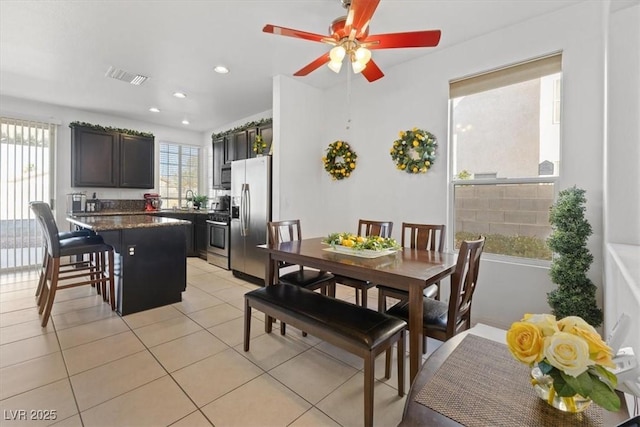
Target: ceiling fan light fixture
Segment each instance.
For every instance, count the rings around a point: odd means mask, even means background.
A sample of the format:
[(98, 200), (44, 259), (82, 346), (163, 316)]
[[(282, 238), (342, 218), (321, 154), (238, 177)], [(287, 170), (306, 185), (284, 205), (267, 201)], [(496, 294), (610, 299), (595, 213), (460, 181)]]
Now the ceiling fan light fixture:
[(336, 73), (339, 73), (341, 69), (342, 65), (342, 61), (335, 61), (331, 60), (327, 65), (328, 67), (329, 68)]
[(346, 54), (346, 49), (341, 45), (339, 45), (332, 48), (329, 55), (332, 62), (339, 62), (341, 63)]
[(352, 66), (352, 67), (354, 74), (357, 74), (361, 72), (366, 68), (366, 64), (356, 60), (355, 60), (351, 62)]
[(364, 47), (359, 47), (355, 52), (355, 60), (359, 62), (366, 65), (371, 59), (371, 51), (368, 49)]

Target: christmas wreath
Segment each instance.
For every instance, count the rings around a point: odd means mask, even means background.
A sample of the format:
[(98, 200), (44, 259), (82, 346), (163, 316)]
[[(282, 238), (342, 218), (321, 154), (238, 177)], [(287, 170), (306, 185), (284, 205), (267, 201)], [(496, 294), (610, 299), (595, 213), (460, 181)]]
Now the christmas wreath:
[(391, 149), (390, 154), (398, 169), (403, 170), (408, 173), (426, 173), (429, 168), (433, 165), (436, 155), (435, 153), (437, 145), (436, 137), (429, 132), (421, 129), (414, 128), (406, 131), (400, 131), (398, 140), (394, 141)]
[(351, 149), (348, 143), (339, 140), (330, 144), (326, 150), (327, 154), (322, 159), (324, 165), (324, 169), (331, 175), (333, 180), (341, 180), (350, 176), (351, 172), (356, 169), (356, 164), (357, 154), (353, 151)]

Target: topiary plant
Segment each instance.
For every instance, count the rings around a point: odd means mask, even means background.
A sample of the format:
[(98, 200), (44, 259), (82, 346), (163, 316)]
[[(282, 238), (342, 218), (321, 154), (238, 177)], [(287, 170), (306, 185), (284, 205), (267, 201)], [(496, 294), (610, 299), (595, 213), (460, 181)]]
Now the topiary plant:
[(552, 262), (550, 276), (553, 282), (559, 286), (547, 294), (547, 299), (553, 313), (558, 319), (569, 316), (579, 316), (594, 327), (599, 326), (603, 320), (602, 310), (597, 306), (595, 295), (596, 287), (586, 274), (593, 260), (593, 256), (587, 247), (587, 241), (592, 232), (591, 226), (584, 216), (586, 199), (585, 190), (574, 187), (560, 191), (558, 199), (550, 210), (550, 222), (553, 228), (553, 232), (547, 240), (548, 247), (555, 253)]

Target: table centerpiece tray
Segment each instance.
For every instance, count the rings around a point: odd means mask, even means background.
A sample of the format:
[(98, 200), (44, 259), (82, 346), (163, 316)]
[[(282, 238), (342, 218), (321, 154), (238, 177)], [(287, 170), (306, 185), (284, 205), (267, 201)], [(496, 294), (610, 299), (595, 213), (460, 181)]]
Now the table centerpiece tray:
[(384, 256), (393, 254), (399, 251), (399, 249), (367, 250), (369, 249), (355, 249), (347, 247), (341, 246), (336, 245), (325, 248), (323, 250), (331, 252), (349, 255), (358, 257), (363, 258), (376, 258)]

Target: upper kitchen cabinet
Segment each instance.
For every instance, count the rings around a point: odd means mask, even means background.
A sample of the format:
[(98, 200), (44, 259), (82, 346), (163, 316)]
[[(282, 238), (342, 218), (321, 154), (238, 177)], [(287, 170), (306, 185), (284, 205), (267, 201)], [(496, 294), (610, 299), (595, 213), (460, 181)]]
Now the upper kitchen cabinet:
[(224, 136), (219, 138), (213, 139), (212, 143), (213, 153), (212, 157), (213, 161), (213, 178), (212, 183), (214, 188), (218, 188), (222, 186), (221, 177), (221, 171), (222, 167), (226, 162), (225, 149), (226, 149)]
[(154, 137), (148, 137), (120, 134), (120, 187), (125, 188), (154, 188)]
[(267, 153), (271, 153), (271, 144), (273, 141), (273, 129), (270, 123), (258, 127), (254, 130), (253, 136), (249, 136), (250, 146), (249, 150), (250, 150), (251, 157), (256, 157), (257, 153), (253, 151), (253, 142), (255, 139), (256, 135), (261, 135), (262, 139), (267, 145), (264, 151)]
[(130, 134), (113, 129), (96, 126), (80, 126), (71, 124), (71, 159), (72, 187), (103, 187), (142, 188), (146, 189), (154, 187), (154, 136), (147, 134)]

